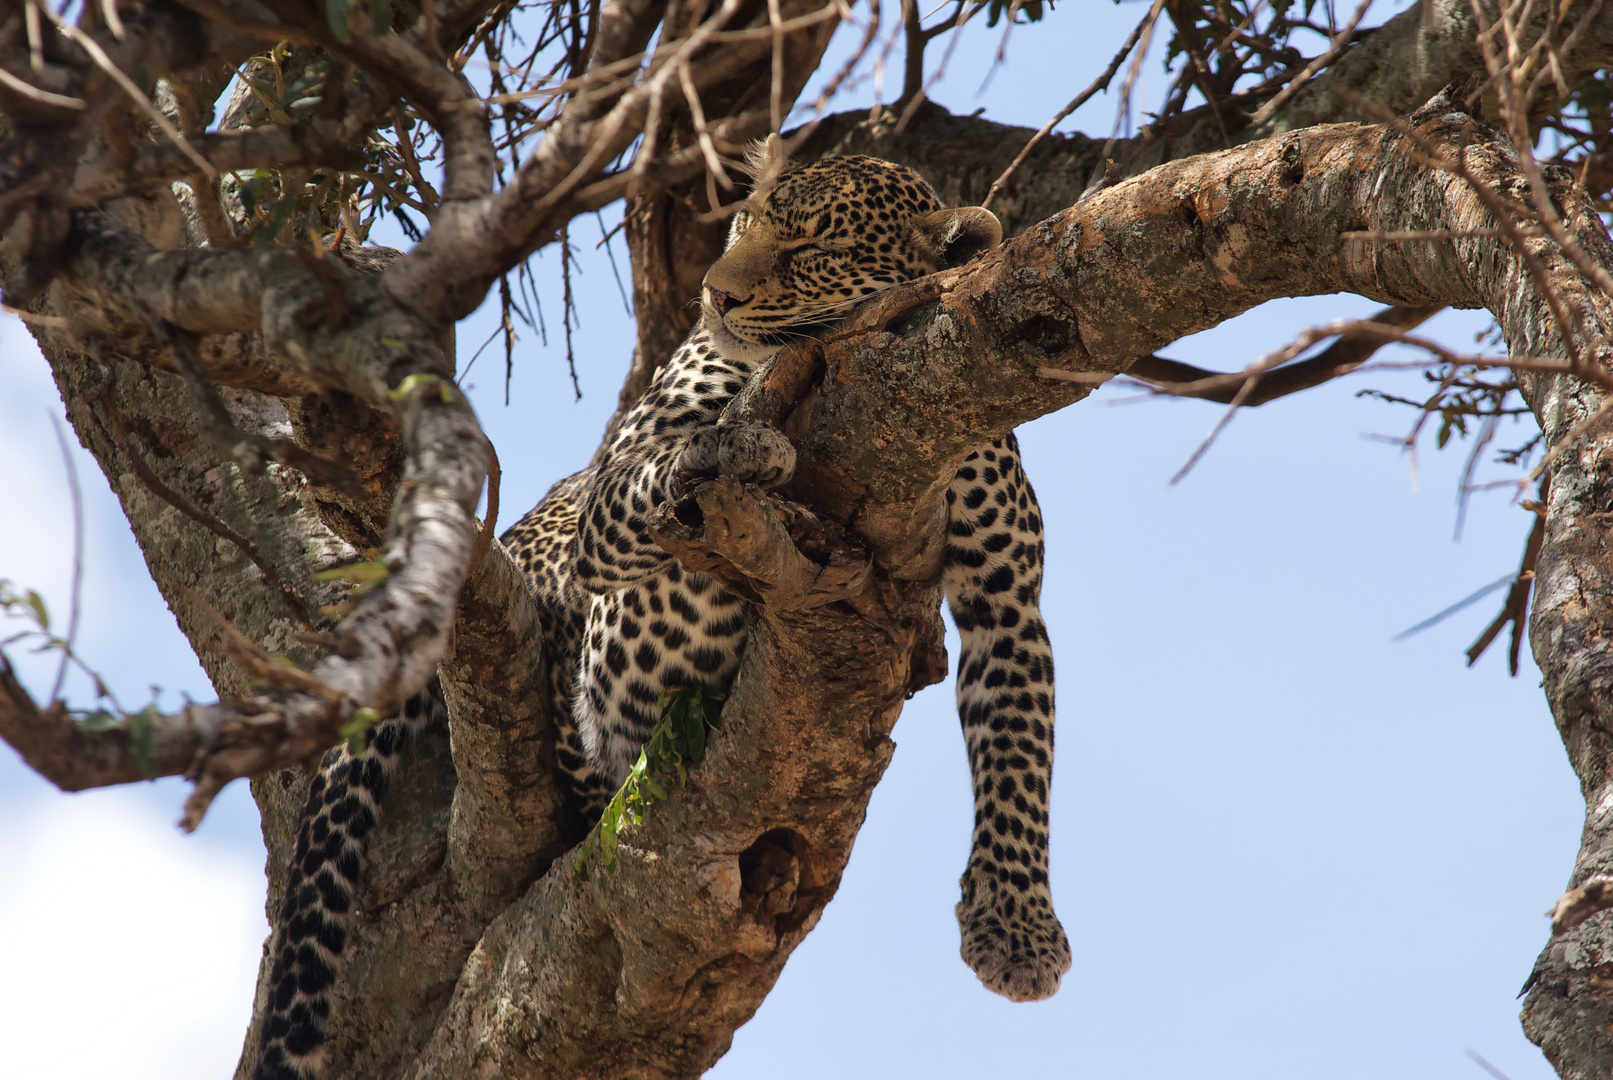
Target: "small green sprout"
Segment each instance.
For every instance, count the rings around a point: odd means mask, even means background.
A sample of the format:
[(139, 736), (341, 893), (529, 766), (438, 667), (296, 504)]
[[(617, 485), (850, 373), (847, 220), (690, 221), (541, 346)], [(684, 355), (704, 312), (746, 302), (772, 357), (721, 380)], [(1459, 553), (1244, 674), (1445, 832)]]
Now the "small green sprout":
[(619, 867), (617, 853), (622, 832), (643, 822), (650, 805), (668, 799), (670, 781), (680, 786), (687, 783), (688, 769), (702, 759), (706, 750), (708, 730), (716, 727), (725, 693), (700, 683), (684, 687), (670, 687), (662, 692), (659, 703), (661, 717), (646, 741), (630, 773), (603, 811), (600, 819), (583, 842), (573, 867), (579, 880), (587, 880), (590, 861), (597, 856), (607, 874), (615, 874)]

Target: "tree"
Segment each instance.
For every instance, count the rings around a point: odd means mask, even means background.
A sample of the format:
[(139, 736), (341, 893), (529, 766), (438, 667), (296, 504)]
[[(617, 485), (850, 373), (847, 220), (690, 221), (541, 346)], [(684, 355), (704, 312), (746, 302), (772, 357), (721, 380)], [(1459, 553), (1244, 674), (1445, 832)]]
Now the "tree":
[[(337, 1075), (458, 1075), (480, 1065), (582, 1075), (696, 1073), (719, 1055), (834, 891), (905, 694), (941, 677), (931, 534), (938, 477), (981, 437), (1066, 405), (1120, 370), (1241, 405), (1354, 365), (1437, 305), (1489, 307), (1509, 344), (1515, 381), (1485, 391), (1468, 360), (1445, 350), (1448, 423), (1521, 393), (1544, 430), (1551, 481), (1537, 554), (1533, 640), (1553, 707), (1594, 814), (1605, 779), (1599, 730), (1598, 555), (1599, 430), (1613, 261), (1591, 192), (1606, 201), (1605, 64), (1613, 22), (1589, 4), (1551, 13), (1433, 4), (1362, 35), (1352, 18), (1310, 63), (1297, 13), (1156, 5), (1102, 83), (1117, 76), (1162, 12), (1173, 26), (1178, 78), (1164, 114), (1136, 139), (1043, 138), (1010, 173), (1031, 134), (924, 104), (924, 26), (909, 7), (903, 96), (881, 116), (836, 114), (803, 133), (796, 152), (866, 151), (916, 166), (953, 202), (991, 201), (1014, 240), (972, 266), (883, 294), (826, 337), (785, 353), (741, 409), (788, 432), (804, 465), (789, 493), (830, 526), (806, 559), (768, 502), (717, 486), (700, 493), (707, 515), (751, 522), (751, 545), (691, 530), (677, 545), (761, 598), (746, 667), (724, 716), (727, 735), (694, 784), (636, 830), (622, 873), (576, 881), (566, 854), (578, 838), (552, 776), (541, 635), (514, 567), (471, 518), (490, 462), (476, 419), (452, 388), (451, 329), (497, 283), (516, 314), (522, 260), (582, 214), (625, 196), (639, 346), (621, 398), (629, 402), (690, 324), (683, 304), (721, 244), (722, 158), (782, 120), (820, 62), (842, 10), (802, 4), (545, 8), (532, 60), (516, 60), (514, 6), (215, 6), (197, 2), (89, 9), (52, 37), (31, 4), (6, 39), (8, 304), (30, 311), (78, 432), (113, 479), (158, 580), (223, 698), (173, 716), (77, 717), (6, 682), (0, 732), (42, 772), (69, 789), (183, 772), (199, 781), (186, 818), (194, 824), (224, 782), (252, 775), (278, 866), (301, 798), (287, 768), (332, 744), (366, 707), (384, 714), (440, 670), (455, 726), (418, 752), (368, 888), (397, 899), (359, 932), (331, 1054)], [(1394, 305), (1378, 323), (1351, 325), (1329, 357), (1217, 380), (1155, 360), (1156, 349), (1269, 298), (1344, 289)], [(1605, 1072), (1604, 1006), (1583, 992), (1602, 921), (1567, 912), (1534, 977), (1525, 1022), (1564, 1076)], [(421, 244), (406, 256), (361, 248), (362, 197), (430, 218)], [(1596, 907), (1605, 840), (1592, 816), (1574, 883), (1586, 909)], [(488, 55), (500, 138), (460, 67), (476, 48)], [(1555, 131), (1577, 178), (1514, 154)], [(322, 572), (354, 564), (378, 580), (348, 612), (348, 582)], [(247, 72), (218, 126), (212, 107), (241, 63)], [(440, 193), (419, 164), (440, 144)], [(245, 559), (215, 558), (221, 537)], [(856, 363), (877, 346), (882, 369)]]

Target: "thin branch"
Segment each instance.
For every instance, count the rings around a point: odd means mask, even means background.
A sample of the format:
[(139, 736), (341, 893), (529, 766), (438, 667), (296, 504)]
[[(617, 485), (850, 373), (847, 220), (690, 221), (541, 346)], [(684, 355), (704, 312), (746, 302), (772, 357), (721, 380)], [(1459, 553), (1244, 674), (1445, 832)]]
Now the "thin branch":
[(1391, 640), (1398, 643), (1435, 626), (1472, 605), (1497, 590), (1506, 586), (1514, 580), (1510, 574), (1481, 588), (1432, 616), (1393, 636)]
[[(1263, 371), (1257, 386), (1250, 387), (1239, 404), (1251, 408), (1311, 388), (1357, 369), (1386, 345), (1402, 339), (1402, 334), (1378, 332), (1372, 326), (1407, 332), (1445, 308), (1442, 304), (1422, 307), (1389, 307), (1366, 319), (1307, 332), (1301, 351), (1329, 334), (1320, 331), (1336, 327), (1339, 339), (1315, 357)], [(1217, 373), (1161, 357), (1150, 355), (1135, 362), (1125, 374), (1153, 385), (1161, 392), (1173, 396), (1197, 398), (1230, 405), (1248, 383), (1253, 368), (1238, 373)]]
[(1056, 126), (1097, 93), (1106, 89), (1126, 57), (1130, 54), (1158, 14), (1157, 9), (1151, 11), (1136, 26), (1104, 72), (1036, 132), (1004, 171), (993, 183), (981, 205), (988, 208), (995, 197), (1030, 153)]
[[(1534, 517), (1518, 572), (1512, 582), (1501, 611), (1466, 652), (1470, 668), (1489, 647), (1499, 633), (1510, 623), (1512, 631), (1508, 657), (1509, 671), (1514, 678), (1518, 675), (1522, 640), (1527, 621), (1528, 603), (1535, 576), (1536, 567), (1545, 536), (1545, 512), (1537, 512)], [(1542, 478), (1540, 501), (1545, 502), (1549, 479)]]
[(73, 567), (70, 600), (69, 626), (62, 657), (49, 697), (50, 702), (58, 701), (72, 654), (80, 619), (84, 545), (84, 526), (82, 497), (75, 464), (60, 422), (53, 415), (52, 420), (67, 477), (73, 512)]
[(1333, 38), (1328, 49), (1309, 63), (1291, 82), (1256, 112), (1250, 121), (1250, 126), (1259, 126), (1267, 121), (1304, 85), (1316, 74), (1333, 63), (1344, 49), (1351, 43), (1355, 28), (1371, 4), (1373, 0), (1361, 0), (1345, 27)]
[(342, 695), (310, 673), (270, 654), (248, 638), (193, 588), (187, 586), (184, 591), (187, 598), (212, 626), (215, 636), (210, 643), (216, 645), (230, 659), (237, 663), (250, 676), (271, 681), (275, 685), (293, 688), (317, 695), (333, 705), (341, 705)]
[(36, 87), (12, 74), (0, 65), (0, 85), (34, 103), (45, 106), (78, 111), (86, 108), (86, 102), (81, 98), (57, 94)]
[(299, 470), (313, 483), (332, 487), (350, 496), (362, 497), (367, 493), (351, 469), (340, 463), (326, 460), (285, 439), (274, 439), (244, 431), (237, 427), (192, 344), (193, 335), (161, 321), (152, 324), (152, 332), (171, 354), (190, 392), (201, 435), (220, 455), (236, 462), (244, 472), (255, 476), (263, 471), (265, 458)]
[(483, 524), (471, 560), (469, 575), (474, 577), (490, 549), (495, 535), (498, 516), (502, 473), (496, 450), (490, 441), (486, 506)]
[(899, 104), (909, 102), (922, 92), (924, 87), (923, 60), (927, 38), (922, 29), (918, 8), (918, 0), (901, 0), (905, 46), (903, 82)]
[(91, 58), (131, 99), (164, 134), (198, 167), (209, 176), (218, 175), (211, 163), (194, 149), (186, 138), (123, 71), (117, 67), (94, 39), (58, 16), (43, 4), (38, 7), (61, 33), (79, 45)]
[(1154, 28), (1163, 9), (1165, 0), (1154, 0), (1145, 19), (1141, 41), (1123, 82), (1116, 110), (1116, 119), (1111, 133), (1097, 159), (1102, 160), (1110, 157), (1119, 136), (1123, 122), (1129, 124), (1131, 93), (1137, 79), (1151, 43)]
[(775, 133), (782, 131), (784, 121), (783, 106), (784, 62), (784, 44), (785, 34), (781, 16), (779, 0), (767, 0), (772, 50), (771, 59), (769, 100), (771, 131)]

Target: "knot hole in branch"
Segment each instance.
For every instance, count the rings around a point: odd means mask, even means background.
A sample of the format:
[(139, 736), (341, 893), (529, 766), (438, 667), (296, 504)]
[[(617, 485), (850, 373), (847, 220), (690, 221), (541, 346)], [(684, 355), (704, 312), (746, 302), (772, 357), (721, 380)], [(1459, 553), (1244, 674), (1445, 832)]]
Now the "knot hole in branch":
[(816, 858), (805, 838), (793, 830), (781, 827), (767, 831), (739, 856), (742, 907), (762, 920), (771, 920), (780, 936), (800, 928), (827, 899)]
[(1056, 355), (1066, 351), (1072, 338), (1072, 326), (1065, 320), (1048, 314), (1038, 314), (1024, 320), (1016, 326), (1016, 335), (1025, 342), (1036, 347), (1048, 355)]
[(1298, 140), (1291, 140), (1282, 148), (1281, 157), (1286, 166), (1282, 178), (1285, 183), (1298, 186), (1306, 176), (1302, 162), (1302, 150)]
[(897, 313), (881, 328), (886, 332), (905, 338), (910, 337), (926, 328), (940, 310), (939, 300), (931, 300)]

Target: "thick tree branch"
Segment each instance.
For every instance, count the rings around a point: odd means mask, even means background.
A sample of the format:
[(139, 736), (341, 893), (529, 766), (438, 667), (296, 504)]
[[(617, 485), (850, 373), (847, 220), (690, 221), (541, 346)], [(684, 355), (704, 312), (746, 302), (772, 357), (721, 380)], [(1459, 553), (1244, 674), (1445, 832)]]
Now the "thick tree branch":
[(453, 652), (444, 659), (440, 675), (452, 715), (452, 746), (457, 782), (447, 840), (446, 868), (455, 891), (479, 911), (504, 905), (576, 839), (566, 827), (571, 818), (554, 770), (556, 729), (549, 713), (548, 660), (542, 648), (542, 629), (521, 571), (502, 546), (496, 543), (467, 583), (459, 603)]
[[(294, 168), (303, 167), (361, 168), (363, 158), (354, 147), (359, 136), (374, 123), (374, 117), (357, 107), (340, 121), (315, 119), (306, 122), (190, 136), (190, 144), (220, 173), (264, 167)], [(195, 166), (175, 144), (166, 142), (139, 146), (133, 161), (121, 161), (108, 153), (80, 164), (73, 174), (71, 187), (62, 198), (65, 205), (73, 207), (93, 207), (119, 195), (190, 175)]]
[(198, 706), (173, 715), (160, 716), (136, 730), (127, 725), (108, 729), (80, 723), (61, 706), (41, 710), (16, 679), (8, 660), (0, 653), (0, 735), (36, 771), (63, 790), (78, 791), (184, 773), (210, 738), (216, 738), (221, 725), (246, 719), (240, 711), (217, 706)]
[[(1490, 306), (1519, 356), (1565, 356), (1519, 254), (1489, 233), (1450, 243), (1369, 248), (1340, 239), (1355, 230), (1445, 229), (1465, 233), (1491, 228), (1483, 202), (1429, 157), (1460, 154), (1479, 182), (1506, 192), (1520, 179), (1508, 147), (1445, 102), (1420, 115), (1415, 133), (1341, 124), (1166, 166), (1102, 192), (961, 269), (877, 295), (825, 340), (794, 347), (736, 402), (730, 415), (777, 422), (799, 448), (797, 479), (785, 490), (847, 533), (816, 552), (762, 501), (701, 489), (696, 499), (722, 523), (670, 538), (755, 595), (761, 614), (727, 710), (719, 749), (692, 776), (690, 786), (626, 839), (621, 872), (577, 882), (562, 861), (491, 926), (468, 965), (443, 1022), (409, 1076), (459, 1076), (473, 1067), (506, 1076), (698, 1075), (757, 1004), (835, 887), (866, 797), (889, 755), (888, 732), (905, 690), (936, 679), (934, 597), (942, 480), (973, 445), (1086, 392), (1049, 372), (1115, 373), (1163, 344), (1278, 296), (1350, 290), (1403, 306)], [(801, 558), (821, 566), (854, 566), (866, 548), (879, 569), (841, 603), (802, 610), (769, 599), (766, 575)], [(1538, 244), (1532, 254), (1580, 321), (1581, 349), (1605, 338), (1613, 308), (1560, 253)], [(792, 865), (800, 885), (782, 909), (761, 905), (763, 864)], [(1587, 206), (1563, 190), (1584, 241), (1604, 265), (1613, 262), (1606, 240), (1596, 243)]]
[[(1500, 20), (1500, 5), (1494, 0), (1425, 0), (1390, 19), (1337, 63), (1311, 81), (1289, 106), (1243, 134), (1249, 140), (1317, 124), (1353, 120), (1372, 122), (1412, 111), (1444, 85), (1460, 83), (1472, 74), (1486, 71), (1478, 32)], [(1558, 57), (1559, 70), (1569, 87), (1613, 62), (1613, 12), (1605, 5), (1573, 49)], [(1549, 29), (1560, 42), (1596, 0), (1577, 0), (1557, 11), (1548, 6), (1530, 7), (1516, 27), (1518, 48), (1526, 51)]]
[(364, 596), (335, 634), (334, 652), (315, 665), (311, 676), (332, 692), (283, 691), (266, 695), (242, 708), (221, 707), (198, 722), (181, 714), (158, 721), (165, 739), (170, 727), (200, 740), (188, 762), (164, 761), (164, 772), (183, 772), (198, 782), (185, 819), (193, 827), (213, 796), (227, 781), (306, 760), (337, 740), (338, 731), (361, 705), (387, 714), (426, 684), (447, 644), (455, 603), (479, 534), (472, 516), (486, 472), (488, 445), (467, 404), (445, 379), (453, 370), (431, 330), (380, 293), (375, 279), (346, 275), (334, 266), (348, 318), (338, 330), (327, 326), (330, 298), (321, 282), (292, 251), (153, 252), (101, 214), (85, 214), (63, 282), (101, 305), (155, 318), (197, 333), (261, 329), (267, 348), (317, 385), (343, 390), (398, 419), (406, 459), (382, 556), (386, 579)]
[[(1430, 12), (1421, 3), (1391, 19), (1349, 50), (1257, 129), (1245, 126), (1231, 135), (1239, 144), (1316, 124), (1355, 121), (1378, 123), (1390, 116), (1409, 114), (1443, 86), (1485, 70), (1471, 0), (1433, 0)], [(974, 117), (954, 116), (926, 101), (900, 132), (893, 112), (872, 120), (861, 109), (826, 117), (800, 151), (805, 157), (838, 153), (865, 153), (910, 165), (933, 183), (949, 205), (979, 204), (1037, 132)], [(1103, 142), (1078, 133), (1046, 135), (1031, 149), (991, 202), (1009, 236), (1072, 205), (1103, 168)], [(1207, 106), (1182, 115), (1154, 134), (1117, 142), (1108, 154), (1134, 176), (1159, 164), (1222, 148), (1224, 136)], [(1570, 86), (1613, 63), (1613, 5), (1605, 4), (1571, 52), (1560, 58), (1560, 71)], [(1258, 95), (1235, 95), (1223, 104), (1252, 112), (1277, 89), (1273, 87)], [(1595, 0), (1575, 0), (1564, 13), (1561, 25), (1572, 28)], [(1546, 9), (1538, 7), (1523, 29), (1525, 47), (1540, 33)], [(1495, 0), (1481, 0), (1486, 24), (1496, 19)]]

